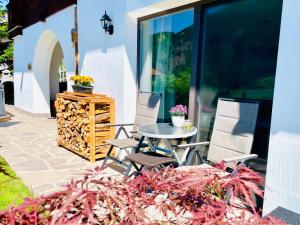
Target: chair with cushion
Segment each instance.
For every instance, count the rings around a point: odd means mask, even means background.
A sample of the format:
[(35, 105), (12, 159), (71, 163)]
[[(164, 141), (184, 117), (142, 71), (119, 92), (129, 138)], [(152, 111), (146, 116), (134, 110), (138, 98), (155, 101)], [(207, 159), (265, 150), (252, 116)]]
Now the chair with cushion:
[[(202, 165), (205, 161), (201, 155), (199, 147), (201, 147), (209, 145), (207, 161), (216, 163), (223, 161), (228, 163), (237, 162), (245, 162), (258, 156), (254, 154), (250, 154), (252, 148), (258, 113), (259, 105), (257, 102), (242, 102), (226, 99), (219, 99), (217, 109), (212, 135), (210, 142), (204, 142), (180, 145), (177, 147), (183, 149), (189, 149), (189, 153), (186, 161), (186, 165), (191, 165), (195, 155)], [(131, 154), (126, 157), (135, 167), (139, 172), (144, 166), (152, 168), (157, 167), (168, 162), (172, 162), (172, 158), (163, 156), (159, 154), (153, 154), (149, 155), (142, 153), (135, 154)], [(136, 164), (142, 165), (139, 168)]]
[(259, 107), (259, 103), (255, 102), (244, 102), (226, 99), (219, 99), (217, 109), (214, 125), (210, 142), (204, 142), (181, 145), (177, 146), (180, 148), (190, 148), (190, 153), (187, 159), (187, 165), (192, 165), (192, 160), (195, 156), (199, 159), (200, 163), (204, 163), (205, 161), (201, 155), (199, 147), (205, 146), (209, 145), (208, 153), (206, 162), (217, 163), (223, 161), (227, 163), (241, 162), (244, 163), (251, 159), (259, 157), (255, 154), (251, 154)]
[[(112, 154), (115, 147), (119, 149), (120, 151), (124, 150), (133, 149), (135, 150), (146, 146), (143, 143), (143, 137), (141, 137), (137, 134), (137, 130), (139, 126), (143, 125), (156, 124), (161, 100), (161, 95), (157, 93), (149, 93), (143, 92), (139, 94), (138, 99), (136, 115), (135, 120), (133, 124), (109, 124), (108, 126), (120, 127), (119, 128), (114, 139), (104, 141), (110, 145), (109, 150), (104, 160), (102, 165), (102, 169), (106, 168), (107, 161), (110, 160), (126, 168), (126, 174), (130, 172), (131, 165), (124, 160), (123, 161), (113, 156)], [(132, 131), (128, 132), (125, 127), (133, 127)], [(125, 138), (119, 138), (123, 131)]]

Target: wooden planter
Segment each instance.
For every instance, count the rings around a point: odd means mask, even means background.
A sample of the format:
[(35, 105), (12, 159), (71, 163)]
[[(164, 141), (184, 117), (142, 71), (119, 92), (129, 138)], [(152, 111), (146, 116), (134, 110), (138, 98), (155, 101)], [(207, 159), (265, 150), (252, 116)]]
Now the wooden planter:
[(72, 92), (65, 92), (63, 93), (57, 94), (57, 98), (55, 102), (57, 122), (57, 135), (58, 133), (57, 141), (58, 145), (62, 146), (78, 154), (94, 163), (98, 159), (105, 157), (109, 147), (104, 141), (108, 139), (113, 139), (115, 134), (115, 129), (106, 125), (115, 123), (115, 101), (111, 98), (104, 95), (94, 94), (87, 94)]

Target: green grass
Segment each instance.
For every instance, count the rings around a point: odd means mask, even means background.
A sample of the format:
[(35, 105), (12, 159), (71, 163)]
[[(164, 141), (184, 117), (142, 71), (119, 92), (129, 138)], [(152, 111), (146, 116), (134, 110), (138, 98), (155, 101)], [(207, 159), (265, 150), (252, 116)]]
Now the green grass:
[(5, 160), (5, 159), (0, 156), (0, 210), (4, 210), (10, 206), (14, 206), (18, 205), (22, 203), (24, 198), (27, 197), (32, 197), (33, 195), (31, 191), (24, 184), (21, 179), (17, 177), (14, 171), (13, 171)]

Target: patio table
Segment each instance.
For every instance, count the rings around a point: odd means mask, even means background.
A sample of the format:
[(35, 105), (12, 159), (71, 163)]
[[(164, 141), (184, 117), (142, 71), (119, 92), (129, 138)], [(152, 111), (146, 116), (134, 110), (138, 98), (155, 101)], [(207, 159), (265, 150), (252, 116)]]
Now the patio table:
[[(150, 148), (150, 150), (155, 152), (158, 150), (166, 153), (176, 158), (177, 161), (180, 166), (185, 164), (184, 163), (186, 162), (186, 158), (189, 152), (189, 149), (186, 149), (180, 160), (180, 158), (177, 153), (175, 149), (171, 147), (170, 140), (175, 139), (187, 138), (192, 139), (190, 138), (197, 134), (197, 129), (196, 127), (186, 128), (177, 128), (168, 123), (158, 123), (156, 124), (140, 126), (138, 129), (138, 133), (143, 137), (144, 137)], [(151, 138), (162, 140), (165, 144), (167, 148), (162, 148), (154, 145), (151, 140)]]

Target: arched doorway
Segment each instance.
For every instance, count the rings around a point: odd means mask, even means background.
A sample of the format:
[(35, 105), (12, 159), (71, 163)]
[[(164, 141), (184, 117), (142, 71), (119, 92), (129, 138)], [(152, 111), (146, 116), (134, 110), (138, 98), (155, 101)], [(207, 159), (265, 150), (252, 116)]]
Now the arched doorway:
[(46, 113), (55, 118), (54, 102), (56, 98), (56, 94), (64, 91), (67, 89), (66, 78), (66, 70), (63, 62), (64, 56), (63, 52), (62, 47), (55, 33), (49, 30), (43, 32), (40, 37), (37, 43), (35, 54), (33, 62), (32, 69), (34, 76), (33, 91), (34, 89), (33, 98), (33, 111), (36, 113)]
[(49, 85), (50, 93), (50, 111), (51, 117), (55, 117), (56, 115), (54, 104), (56, 97), (57, 93), (59, 93), (63, 92), (67, 90), (67, 86), (66, 71), (65, 66), (63, 60), (63, 52), (61, 46), (59, 42), (57, 42), (54, 48), (51, 59), (50, 66), (49, 77), (49, 81), (50, 87)]

